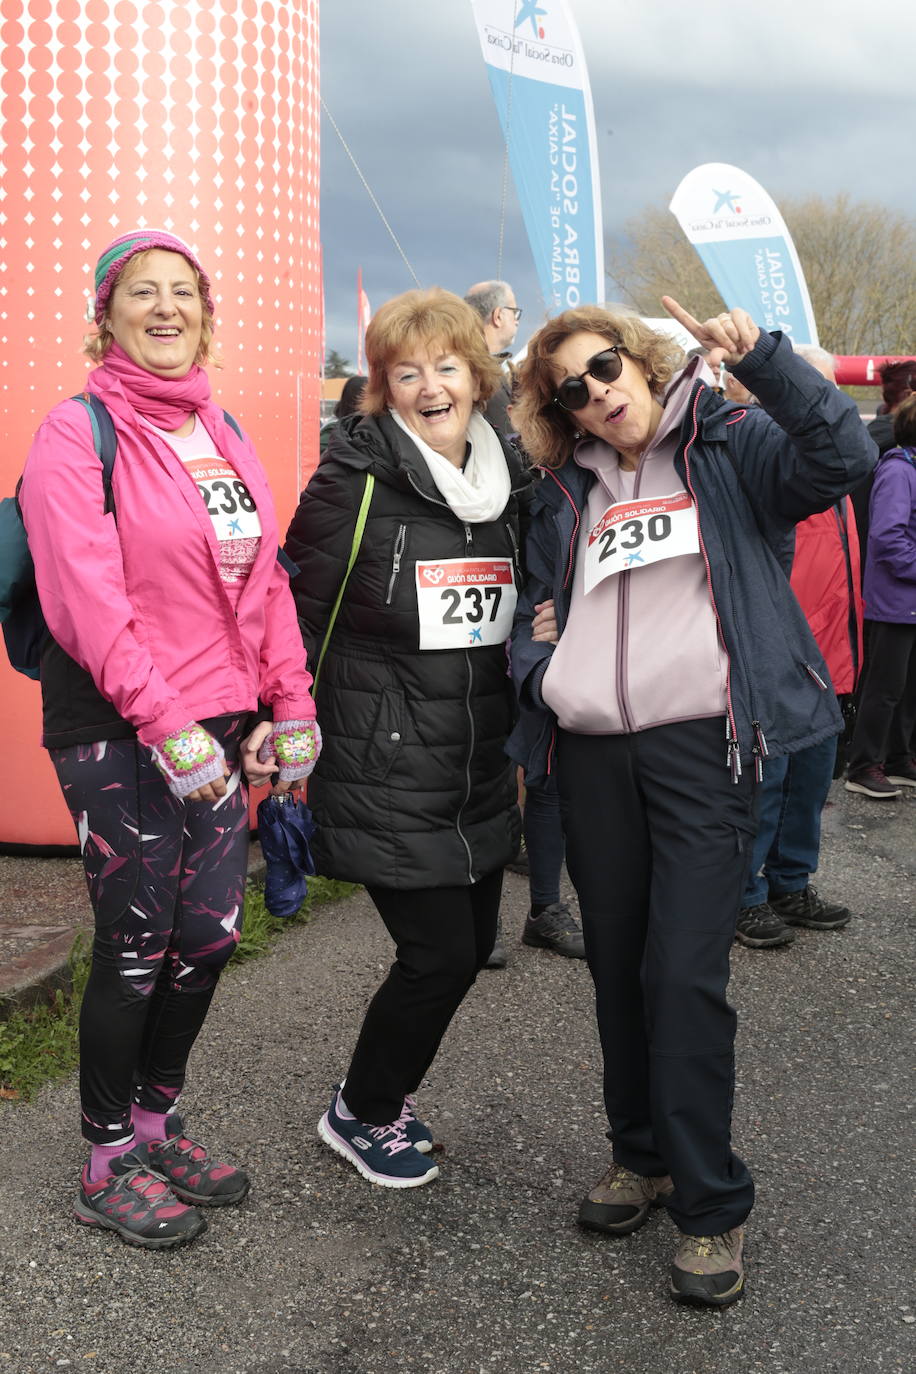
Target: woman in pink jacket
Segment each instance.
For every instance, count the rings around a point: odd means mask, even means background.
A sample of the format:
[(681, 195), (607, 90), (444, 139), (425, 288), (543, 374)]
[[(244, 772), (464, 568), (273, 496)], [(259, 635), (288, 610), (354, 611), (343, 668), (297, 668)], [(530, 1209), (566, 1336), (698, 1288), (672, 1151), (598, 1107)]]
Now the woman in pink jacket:
[[(192, 1240), (207, 1227), (198, 1207), (240, 1202), (250, 1186), (243, 1170), (213, 1161), (205, 1148), (187, 1136), (175, 1109), (191, 1048), (202, 1026), (220, 973), (239, 940), (247, 863), (248, 817), (246, 778), (257, 786), (276, 774), (283, 791), (312, 771), (321, 744), (287, 575), (277, 561), (278, 529), (266, 478), (249, 443), (211, 399), (206, 371), (215, 315), (208, 279), (190, 247), (162, 230), (138, 230), (115, 240), (100, 257), (95, 274), (95, 333), (85, 347), (98, 366), (88, 375), (87, 391), (105, 405), (118, 441), (110, 492), (106, 489), (87, 408), (77, 399), (58, 404), (41, 424), (29, 455), (19, 496), (49, 635), (42, 654), (43, 734), (78, 832), (96, 924), (92, 967), (82, 1007), (80, 1032), (82, 1128), (92, 1154), (82, 1173), (75, 1211), (78, 1221), (111, 1229), (132, 1244), (160, 1249)], [(249, 723), (260, 702), (270, 719)]]

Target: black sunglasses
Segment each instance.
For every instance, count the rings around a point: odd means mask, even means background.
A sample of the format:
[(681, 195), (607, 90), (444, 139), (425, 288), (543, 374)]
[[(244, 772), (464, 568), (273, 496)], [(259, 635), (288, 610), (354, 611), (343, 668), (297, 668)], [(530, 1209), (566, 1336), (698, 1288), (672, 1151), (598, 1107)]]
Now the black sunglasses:
[(596, 354), (589, 360), (586, 368), (579, 376), (566, 378), (558, 387), (554, 397), (555, 402), (567, 411), (575, 412), (586, 407), (591, 398), (585, 378), (591, 376), (600, 382), (611, 383), (618, 379), (622, 370), (622, 360), (619, 354), (620, 345), (614, 345)]

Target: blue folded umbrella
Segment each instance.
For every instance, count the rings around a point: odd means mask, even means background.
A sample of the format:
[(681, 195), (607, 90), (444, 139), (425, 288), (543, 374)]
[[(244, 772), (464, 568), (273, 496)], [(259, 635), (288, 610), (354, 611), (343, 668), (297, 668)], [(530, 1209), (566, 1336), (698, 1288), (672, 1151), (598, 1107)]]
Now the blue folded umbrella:
[(307, 893), (306, 876), (317, 873), (308, 843), (316, 827), (310, 811), (301, 798), (295, 798), (292, 793), (269, 795), (257, 807), (258, 835), (266, 863), (265, 904), (270, 914), (282, 918), (291, 917), (298, 911)]

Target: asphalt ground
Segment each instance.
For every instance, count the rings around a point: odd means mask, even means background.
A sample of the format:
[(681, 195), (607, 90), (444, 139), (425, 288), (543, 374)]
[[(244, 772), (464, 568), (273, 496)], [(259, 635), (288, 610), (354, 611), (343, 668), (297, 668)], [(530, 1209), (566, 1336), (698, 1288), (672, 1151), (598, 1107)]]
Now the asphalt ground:
[(46, 1089), (32, 1105), (3, 1104), (0, 1116), (0, 1373), (91, 1370), (103, 1374), (371, 1374), (405, 1369), (440, 1374), (625, 1371), (629, 1374), (842, 1374), (916, 1369), (914, 1270), (914, 1039), (913, 894), (916, 875), (916, 792), (897, 803), (874, 803), (834, 788), (817, 882), (827, 897), (846, 900), (857, 916), (841, 933), (800, 932), (794, 946), (768, 951), (734, 950), (731, 994), (740, 1018), (734, 1141), (755, 1174), (759, 1198), (748, 1227), (747, 1297), (725, 1312), (679, 1308), (666, 1295), (675, 1232), (662, 1212), (633, 1236), (616, 1240), (581, 1232), (575, 1222), (578, 1201), (608, 1164), (590, 983), (585, 965), (519, 946), (527, 896), (525, 880), (508, 874), (503, 908), (511, 959), (507, 971), (483, 973), (458, 1015), (420, 1094), (420, 1110), (441, 1143), (439, 1180), (423, 1188), (396, 1192), (371, 1186), (317, 1140), (314, 1126), (346, 1064), (363, 1008), (391, 958), (387, 938), (364, 893), (317, 911), (311, 925), (286, 932), (271, 954), (226, 976), (194, 1056), (183, 1108), (191, 1132), (253, 1173), (253, 1192), (241, 1207), (211, 1211), (208, 1233), (189, 1249), (147, 1254), (73, 1222), (69, 1210), (84, 1149), (78, 1135), (76, 1080)]

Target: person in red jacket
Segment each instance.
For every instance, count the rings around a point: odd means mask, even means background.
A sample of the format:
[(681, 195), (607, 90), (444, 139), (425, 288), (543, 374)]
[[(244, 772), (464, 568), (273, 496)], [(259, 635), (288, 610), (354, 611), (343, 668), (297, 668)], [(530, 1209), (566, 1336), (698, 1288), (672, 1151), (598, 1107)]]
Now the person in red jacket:
[[(768, 759), (760, 792), (758, 833), (753, 847), (750, 873), (736, 927), (736, 939), (752, 948), (774, 947), (794, 941), (796, 925), (823, 930), (844, 927), (852, 917), (847, 907), (824, 901), (808, 880), (818, 865), (821, 817), (835, 769), (837, 742), (835, 737), (786, 758)], [(853, 694), (861, 667), (863, 624), (859, 542), (851, 499), (847, 498), (797, 524), (791, 584), (829, 669), (833, 688), (840, 700)], [(833, 356), (818, 348), (800, 345), (795, 350), (828, 379), (835, 381)]]

